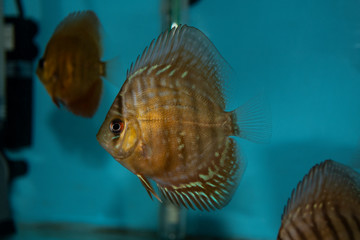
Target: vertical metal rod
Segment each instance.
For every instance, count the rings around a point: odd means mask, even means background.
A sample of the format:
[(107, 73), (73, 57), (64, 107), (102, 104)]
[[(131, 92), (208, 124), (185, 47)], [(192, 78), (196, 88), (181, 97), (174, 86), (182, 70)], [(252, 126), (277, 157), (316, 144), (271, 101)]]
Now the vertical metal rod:
[[(159, 231), (160, 239), (165, 240), (181, 240), (185, 238), (186, 230), (186, 209), (178, 207), (167, 201), (160, 205), (159, 220)], [(187, 22), (187, 18), (188, 0), (162, 0), (161, 3), (162, 25), (162, 31), (166, 31), (171, 29), (173, 27)]]
[(170, 29), (174, 26), (179, 24), (183, 24), (187, 23), (188, 13), (188, 7), (189, 5), (188, 0), (162, 0), (161, 3), (162, 26), (162, 31), (165, 31)]
[(181, 240), (185, 238), (186, 232), (186, 209), (177, 206), (167, 201), (166, 201), (160, 205), (160, 209), (159, 234), (161, 240)]

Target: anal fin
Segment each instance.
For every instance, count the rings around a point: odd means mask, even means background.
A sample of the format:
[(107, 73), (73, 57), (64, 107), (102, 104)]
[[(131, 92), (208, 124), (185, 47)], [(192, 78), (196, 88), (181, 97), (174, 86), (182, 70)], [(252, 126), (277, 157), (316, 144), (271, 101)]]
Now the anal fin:
[(97, 111), (102, 93), (102, 82), (100, 78), (95, 81), (85, 93), (79, 96), (74, 100), (66, 102), (65, 103), (66, 106), (68, 110), (69, 110), (76, 115), (82, 116), (85, 117), (92, 117), (95, 113)]
[(245, 167), (243, 159), (238, 159), (235, 140), (231, 138), (227, 138), (221, 151), (213, 153), (214, 158), (209, 161), (208, 167), (203, 169), (199, 169), (197, 176), (187, 180), (189, 181), (172, 183), (164, 185), (158, 183), (157, 185), (163, 198), (168, 200), (174, 204), (179, 206), (183, 206), (187, 208), (197, 209), (210, 211), (222, 208), (229, 203), (237, 187)]

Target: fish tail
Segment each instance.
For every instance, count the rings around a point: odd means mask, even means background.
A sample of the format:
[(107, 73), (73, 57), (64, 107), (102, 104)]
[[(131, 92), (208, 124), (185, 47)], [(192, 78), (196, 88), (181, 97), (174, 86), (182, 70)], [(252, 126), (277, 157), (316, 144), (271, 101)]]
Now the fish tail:
[(230, 113), (232, 126), (231, 131), (231, 135), (246, 139), (253, 142), (260, 143), (269, 143), (271, 136), (271, 132), (272, 126), (271, 121), (270, 106), (268, 102), (262, 94), (258, 96), (253, 98), (248, 101), (247, 102)]
[(120, 66), (121, 66), (119, 57), (115, 57), (109, 60), (100, 62), (100, 75), (113, 85), (118, 88), (120, 89), (123, 83), (121, 80), (117, 80), (122, 78), (118, 77), (124, 74), (121, 73), (121, 69)]

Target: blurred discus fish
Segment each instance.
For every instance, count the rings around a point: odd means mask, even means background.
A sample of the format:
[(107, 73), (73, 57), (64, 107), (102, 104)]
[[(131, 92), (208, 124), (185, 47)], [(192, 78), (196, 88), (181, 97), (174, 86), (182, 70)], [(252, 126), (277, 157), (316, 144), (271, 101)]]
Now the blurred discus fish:
[(282, 222), (277, 239), (280, 240), (298, 240), (302, 239), (311, 240), (351, 240), (360, 239), (360, 174), (348, 167), (332, 160), (327, 160), (319, 164), (314, 166), (293, 191), (282, 216)]
[(105, 75), (105, 63), (100, 60), (102, 53), (100, 33), (100, 24), (98, 19), (93, 11), (84, 11), (82, 12), (75, 12), (70, 14), (59, 24), (47, 45), (44, 55), (39, 61), (36, 73), (54, 102), (58, 107), (62, 104), (73, 113), (85, 117), (91, 117), (96, 111), (98, 107), (102, 91), (102, 84), (101, 77)]
[[(167, 199), (175, 204), (203, 210), (220, 209), (230, 201), (244, 168), (244, 161), (238, 153), (235, 140), (229, 136), (238, 136), (255, 141), (267, 141), (270, 136), (270, 124), (262, 100), (258, 98), (231, 112), (225, 112), (225, 103), (222, 91), (222, 82), (229, 67), (208, 38), (198, 29), (184, 25), (162, 34), (145, 49), (143, 53), (130, 68), (127, 74), (127, 78), (111, 107), (97, 135), (98, 142), (122, 165), (138, 176), (151, 198), (151, 193), (160, 201)], [(151, 185), (149, 179), (156, 183), (161, 195), (161, 200)]]

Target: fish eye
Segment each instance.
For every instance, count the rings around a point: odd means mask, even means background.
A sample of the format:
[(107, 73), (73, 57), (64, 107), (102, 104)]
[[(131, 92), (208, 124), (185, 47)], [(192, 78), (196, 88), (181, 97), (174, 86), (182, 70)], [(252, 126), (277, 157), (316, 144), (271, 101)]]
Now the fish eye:
[(45, 62), (44, 58), (41, 58), (38, 63), (38, 67), (41, 69), (45, 68), (44, 67), (44, 62)]
[(123, 131), (124, 127), (124, 122), (122, 120), (118, 119), (115, 119), (111, 121), (110, 126), (110, 131), (116, 135), (121, 133)]

